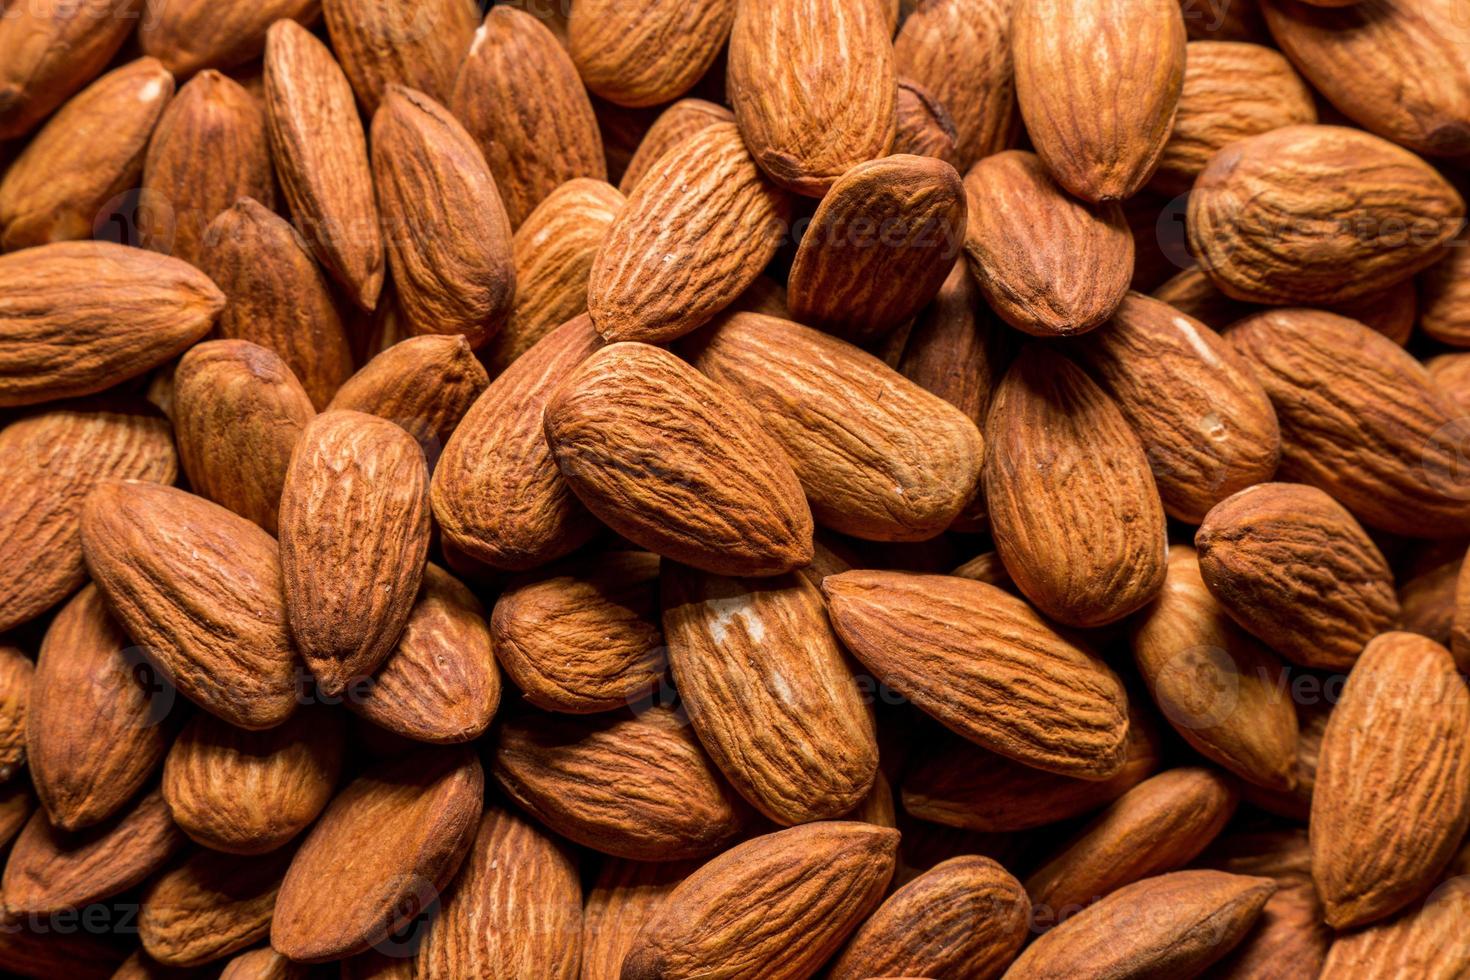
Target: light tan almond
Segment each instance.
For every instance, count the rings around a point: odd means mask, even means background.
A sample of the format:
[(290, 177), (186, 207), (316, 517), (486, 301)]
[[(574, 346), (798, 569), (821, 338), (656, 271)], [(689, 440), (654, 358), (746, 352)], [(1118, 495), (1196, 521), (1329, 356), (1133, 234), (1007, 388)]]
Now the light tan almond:
[(332, 46), (362, 106), (369, 115), (377, 110), (395, 83), (427, 94), (433, 100), (447, 103), (461, 65), (467, 55), (478, 21), (479, 7), (475, 0), (322, 0), (322, 11)]

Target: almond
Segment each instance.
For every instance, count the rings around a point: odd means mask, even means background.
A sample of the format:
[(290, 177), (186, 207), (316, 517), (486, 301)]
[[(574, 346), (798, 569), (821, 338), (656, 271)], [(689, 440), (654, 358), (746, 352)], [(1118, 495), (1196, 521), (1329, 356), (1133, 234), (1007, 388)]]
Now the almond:
[(0, 256), (0, 341), (6, 353), (0, 364), (0, 407), (9, 407), (95, 393), (137, 376), (171, 359), (207, 334), (226, 301), (218, 288), (203, 274), (180, 260), (106, 242), (61, 242)]
[(308, 980), (311, 974), (311, 968), (303, 964), (294, 963), (270, 947), (265, 947), (238, 954), (226, 964), (220, 976), (220, 980)]
[(1033, 344), (1023, 350), (994, 394), (986, 431), (988, 454), (984, 484), (996, 546), (1015, 585), (1045, 614), (1069, 626), (1096, 626), (1115, 621), (1145, 605), (1162, 587), (1166, 565), (1165, 516), (1145, 452), (1118, 405), (1077, 367), (1054, 352)]
[(132, 32), (140, 0), (39, 0), (6, 10), (0, 21), (0, 128), (0, 142), (24, 135), (97, 75), (105, 67)]
[(1340, 936), (1334, 941), (1325, 961), (1321, 975), (1324, 980), (1384, 980), (1402, 976), (1452, 977), (1470, 969), (1470, 946), (1461, 927), (1470, 907), (1470, 880), (1462, 876), (1448, 880), (1433, 892), (1420, 908), (1412, 908), (1393, 920)]
[(589, 282), (588, 309), (601, 336), (610, 342), (629, 340), (662, 343), (692, 331), (733, 302), (758, 276), (773, 257), (784, 235), (789, 199), (762, 177), (734, 124), (716, 124), (704, 128), (669, 150), (649, 169), (611, 225), (597, 253)]
[(479, 763), (468, 749), (443, 749), (411, 755), (366, 771), (337, 796), (296, 853), (278, 895), (271, 931), (271, 945), (294, 961), (315, 962), (339, 959), (367, 949), (422, 912), (454, 877), (474, 839), (483, 804), (483, 774)]
[(292, 855), (286, 851), (266, 859), (245, 858), (199, 849), (180, 865), (158, 876), (144, 892), (138, 917), (138, 930), (145, 950), (155, 961), (172, 966), (191, 967), (222, 959), (267, 937), (277, 892)]
[(281, 725), (264, 732), (245, 732), (205, 715), (197, 715), (183, 730), (167, 755), (162, 788), (176, 822), (195, 841), (215, 850), (244, 855), (263, 854), (284, 846), (314, 821), (331, 798), (341, 766), (344, 747), (344, 728), (340, 716), (326, 709), (303, 710)]
[(11, 779), (27, 761), (27, 734), (29, 707), (32, 697), (35, 663), (17, 647), (0, 645), (0, 783)]
[(1015, 149), (987, 157), (974, 166), (965, 179), (969, 219), (964, 241), (969, 266), (991, 307), (1013, 327), (1036, 336), (1070, 335), (1093, 330), (1110, 316), (1123, 299), (1134, 270), (1134, 245), (1120, 207), (1116, 203), (1090, 204), (1071, 198), (1053, 180), (1038, 156)]
[(643, 343), (618, 343), (597, 352), (568, 374), (544, 408), (545, 434), (563, 478), (592, 513), (630, 541), (657, 553), (707, 571), (730, 575), (774, 575), (797, 568), (811, 559), (812, 519), (800, 485), (780, 445), (765, 432), (750, 406), (670, 353)]
[(1066, 190), (1090, 202), (1128, 199), (1150, 180), (1172, 129), (1184, 78), (1186, 34), (1178, 0), (1020, 0), (1013, 11), (1012, 32), (1017, 97), (1026, 129), (1047, 167)]
[(706, 73), (724, 47), (738, 5), (737, 0), (687, 0), (628, 6), (616, 0), (581, 0), (568, 19), (568, 46), (584, 84), (594, 93), (617, 104), (633, 107), (652, 106), (668, 102), (685, 93)]
[(978, 426), (984, 426), (992, 392), (1001, 372), (1006, 336), (987, 310), (978, 285), (963, 261), (955, 265), (932, 303), (922, 312), (905, 344), (897, 370), (919, 386), (955, 406)]
[(1101, 780), (1115, 775), (1124, 766), (1128, 728), (1125, 693), (1117, 677), (1101, 659), (1058, 636), (1022, 601), (994, 587), (959, 578), (898, 572), (854, 571), (826, 578), (822, 586), (838, 638), (884, 683), (959, 734), (995, 752), (1048, 772)]
[(892, 32), (879, 5), (869, 0), (771, 0), (761, 3), (739, 2), (729, 42), (728, 95), (743, 137), (756, 163), (780, 186), (800, 194), (819, 198), (853, 165), (887, 155), (895, 138), (895, 74)]
[(545, 826), (579, 844), (607, 854), (639, 860), (665, 861), (707, 856), (725, 847), (744, 827), (746, 812), (735, 793), (724, 783), (685, 722), (671, 709), (655, 706), (637, 714), (626, 712), (588, 717), (528, 713), (503, 720), (494, 753), (493, 776), (506, 793)]
[(1455, 408), (1463, 414), (1470, 414), (1470, 352), (1453, 352), (1443, 354), (1430, 358), (1424, 365), (1435, 384), (1439, 386), (1442, 392), (1450, 397)]
[(756, 977), (784, 980), (812, 975), (880, 901), (893, 872), (898, 832), (853, 822), (820, 822), (754, 838), (715, 857), (681, 882), (641, 928), (623, 965), (622, 980), (651, 980), (656, 977), (705, 976), (717, 970), (732, 978)]
[(638, 862), (605, 857), (587, 895), (583, 911), (581, 980), (620, 980), (623, 963), (643, 924), (660, 909), (673, 889), (698, 866), (691, 862)]
[(619, 191), (629, 196), (648, 171), (666, 152), (687, 138), (715, 124), (735, 122), (733, 113), (723, 106), (699, 98), (686, 98), (673, 103), (658, 116), (641, 140), (618, 185)]
[(420, 91), (439, 103), (447, 101), (476, 30), (479, 7), (472, 0), (322, 0), (322, 11), (331, 43), (360, 102), (368, 114), (377, 110), (394, 84)]
[(923, 87), (912, 81), (899, 78), (895, 101), (896, 129), (892, 153), (933, 157), (956, 167), (958, 163), (955, 126), (947, 110)]
[(1236, 299), (1275, 304), (1338, 303), (1385, 290), (1435, 262), (1462, 225), (1466, 207), (1459, 193), (1421, 158), (1376, 136), (1343, 127), (1294, 125), (1235, 142), (1219, 152), (1200, 173), (1188, 201), (1187, 228), (1190, 250), (1223, 292)]
[(1470, 346), (1470, 290), (1466, 286), (1470, 259), (1464, 249), (1453, 248), (1441, 259), (1426, 269), (1417, 279), (1422, 310), (1419, 325), (1425, 335), (1434, 340), (1460, 348)]
[(134, 481), (101, 483), (88, 497), (81, 516), (82, 544), (88, 567), (115, 617), (146, 656), (180, 692), (233, 725), (253, 729), (271, 728), (285, 720), (295, 707), (295, 652), (287, 634), (277, 543), (257, 526), (212, 503), (179, 490)]
[(1465, 733), (1470, 723), (1470, 696), (1448, 650), (1421, 636), (1391, 631), (1374, 638), (1354, 667), (1325, 729), (1311, 812), (1312, 876), (1324, 904), (1327, 923), (1339, 931), (1381, 919), (1424, 897), (1453, 854), (1470, 822), (1470, 795), (1465, 774), (1469, 761)]
[(174, 74), (183, 77), (205, 68), (230, 69), (260, 56), (265, 48), (268, 28), (278, 20), (289, 18), (310, 27), (320, 16), (320, 0), (261, 0), (250, 4), (221, 3), (216, 0), (142, 0), (145, 9), (143, 29), (138, 32), (138, 40), (146, 54), (159, 58)]
[(694, 366), (759, 411), (761, 422), (785, 451), (808, 498), (814, 518), (828, 528), (867, 539), (909, 541), (934, 537), (951, 524), (976, 491), (985, 444), (973, 422), (957, 409), (850, 344), (799, 324), (753, 313), (735, 313), (693, 340)]

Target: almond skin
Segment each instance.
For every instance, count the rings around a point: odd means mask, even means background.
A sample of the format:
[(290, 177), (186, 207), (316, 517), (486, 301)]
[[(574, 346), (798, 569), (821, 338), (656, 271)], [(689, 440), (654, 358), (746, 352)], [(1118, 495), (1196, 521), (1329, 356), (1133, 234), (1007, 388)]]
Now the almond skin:
[(478, 21), (478, 4), (469, 0), (322, 0), (322, 11), (331, 43), (360, 103), (369, 114), (377, 111), (393, 85), (400, 85), (425, 93), (431, 100), (448, 101), (459, 67), (470, 47)]
[(191, 855), (184, 863), (158, 876), (144, 891), (138, 918), (138, 931), (145, 950), (154, 960), (169, 966), (192, 967), (218, 960), (267, 938), (277, 892), (292, 855), (288, 850), (266, 859), (236, 857), (202, 849)]
[(309, 980), (311, 968), (303, 964), (294, 963), (270, 947), (263, 947), (242, 953), (228, 961), (220, 975), (220, 980)]
[(1122, 301), (1134, 271), (1134, 243), (1118, 204), (1091, 205), (1068, 196), (1049, 174), (1038, 155), (1014, 149), (985, 158), (973, 167), (964, 181), (970, 209), (964, 245), (969, 265), (991, 307), (1013, 327), (1036, 336), (1065, 336), (1088, 332), (1103, 323)]
[(788, 282), (789, 306), (794, 319), (860, 343), (881, 337), (911, 318), (932, 299), (946, 278), (965, 235), (967, 206), (962, 181), (952, 166), (935, 158), (901, 154), (857, 164), (835, 181), (819, 205), (799, 245)]
[(279, 19), (291, 19), (310, 26), (319, 18), (321, 0), (264, 0), (249, 4), (219, 3), (214, 0), (143, 0), (145, 29), (138, 31), (138, 41), (146, 53), (158, 58), (180, 78), (206, 68), (229, 69), (260, 56), (265, 47), (268, 28)]
[(179, 467), (166, 419), (142, 401), (108, 397), (41, 409), (21, 417), (0, 429), (0, 453), (8, 462), (0, 471), (0, 498), (8, 502), (0, 516), (0, 631), (6, 631), (43, 613), (78, 588), (85, 580), (79, 517), (84, 499), (94, 486), (109, 478), (137, 479), (167, 484), (174, 481)]
[(178, 259), (107, 242), (61, 242), (0, 256), (0, 343), (6, 352), (0, 360), (0, 407), (11, 407), (95, 393), (140, 375), (179, 354), (207, 334), (226, 301), (218, 288), (203, 274)]
[(1340, 936), (1334, 941), (1323, 965), (1321, 980), (1387, 980), (1394, 977), (1411, 976), (1451, 977), (1470, 969), (1470, 947), (1461, 928), (1466, 914), (1470, 912), (1470, 881), (1462, 876), (1450, 879), (1435, 889), (1421, 908), (1411, 908), (1395, 919)]
[[(1052, 631), (1026, 603), (994, 587), (965, 579), (900, 572), (855, 571), (827, 577), (822, 583), (837, 636), (879, 679), (959, 734), (995, 752), (1050, 772), (1098, 780), (1114, 776), (1124, 765), (1128, 728), (1127, 701), (1119, 679), (1100, 658), (1075, 646)], [(1021, 692), (1013, 678), (1029, 677)]]
[(892, 33), (879, 4), (864, 0), (772, 0), (764, 3), (739, 2), (729, 44), (728, 95), (742, 134), (756, 162), (777, 184), (799, 194), (820, 198), (853, 165), (887, 155), (895, 135), (895, 75)]
[(1150, 180), (1171, 131), (1181, 91), (1185, 65), (1186, 34), (1178, 0), (1020, 0), (1013, 11), (1012, 32), (1017, 97), (1026, 128), (1042, 159), (1060, 184), (1075, 195), (1089, 201), (1118, 201), (1130, 197)]
[[(567, 376), (544, 408), (545, 435), (563, 478), (592, 513), (627, 539), (656, 553), (719, 575), (777, 575), (805, 564), (812, 558), (812, 519), (797, 478), (780, 445), (765, 432), (750, 406), (667, 351), (644, 344), (619, 342), (595, 353)], [(637, 456), (625, 453), (628, 446), (640, 447)]]
[(698, 866), (692, 862), (639, 862), (604, 857), (591, 888), (588, 892), (583, 911), (581, 980), (620, 980), (623, 962), (644, 922), (659, 910), (674, 888)]
[(1431, 537), (1470, 532), (1470, 480), (1459, 465), (1459, 449), (1467, 431), (1460, 411), (1411, 355), (1386, 338), (1355, 321), (1323, 311), (1292, 309), (1260, 313), (1227, 330), (1226, 339), (1245, 357), (1275, 406), (1282, 433), (1281, 477), (1322, 487), (1370, 526), (1401, 535)]
[(562, 184), (577, 178), (608, 179), (607, 166), (597, 119), (570, 56), (536, 13), (501, 5), (492, 7), (474, 37), (448, 105), (479, 145), (494, 176), (513, 228), (518, 228), (544, 199)]
[(1236, 299), (1277, 305), (1339, 303), (1385, 290), (1435, 262), (1461, 227), (1466, 209), (1460, 194), (1430, 166), (1410, 152), (1368, 133), (1336, 126), (1288, 126), (1236, 142), (1219, 152), (1200, 174), (1189, 197), (1186, 224), (1190, 250), (1223, 292)]
[(662, 112), (643, 136), (618, 185), (619, 190), (625, 195), (629, 195), (650, 169), (668, 150), (699, 131), (719, 123), (734, 123), (734, 114), (723, 106), (699, 98), (685, 98), (674, 103)]
[(612, 223), (597, 253), (588, 286), (588, 310), (604, 340), (662, 343), (694, 330), (730, 304), (756, 279), (775, 254), (784, 235), (789, 198), (762, 177), (734, 124), (709, 125), (672, 148), (652, 166)]
[(344, 728), (340, 715), (325, 709), (302, 710), (284, 724), (264, 732), (243, 732), (206, 715), (196, 716), (183, 730), (169, 752), (164, 768), (163, 792), (176, 822), (198, 843), (215, 850), (244, 855), (264, 854), (282, 847), (313, 822), (330, 800), (341, 768), (344, 749)]
[(385, 228), (388, 257), (400, 306), (412, 333), (464, 334), (478, 348), (503, 327), (514, 304), (516, 282), (511, 249), (511, 227), (490, 170), (468, 132), (437, 102), (415, 90), (392, 84), (385, 93), (371, 128), (373, 171)]
[(98, 74), (105, 67), (134, 29), (139, 0), (43, 0), (6, 11), (0, 26), (0, 106), (0, 142), (23, 136)]
[(953, 167), (958, 167), (955, 126), (947, 110), (923, 87), (909, 80), (899, 78), (895, 100), (896, 129), (892, 153), (938, 158)]
[(640, 930), (623, 965), (622, 980), (651, 980), (662, 977), (707, 975), (716, 970), (732, 978), (767, 978), (785, 980), (812, 975), (841, 944), (848, 934), (880, 901), (893, 872), (899, 833), (856, 822), (814, 823), (754, 838), (717, 856), (681, 882)]
[(629, 5), (613, 0), (585, 0), (573, 10), (568, 22), (569, 50), (583, 81), (592, 92), (619, 105), (634, 107), (654, 106), (671, 101), (686, 92), (704, 75), (726, 44), (738, 0), (695, 0)]
[(143, 653), (179, 691), (229, 723), (248, 729), (267, 729), (283, 722), (295, 707), (295, 652), (287, 632), (277, 545), (261, 528), (206, 500), (175, 489), (132, 481), (104, 482), (89, 494), (81, 515), (82, 544), (89, 571), (107, 600), (108, 607)]
[(977, 283), (963, 261), (956, 263), (934, 300), (916, 321), (908, 337), (897, 370), (909, 380), (957, 407), (978, 426), (983, 426), (1005, 354), (1003, 347), (1009, 338), (986, 309)]
[(29, 706), (32, 698), (36, 663), (15, 646), (0, 645), (0, 783), (12, 779), (27, 760), (27, 739)]
[(735, 313), (695, 338), (689, 348), (695, 367), (754, 408), (793, 466), (817, 521), (840, 532), (871, 540), (904, 541), (930, 539), (949, 526), (975, 493), (984, 454), (984, 442), (973, 422), (957, 409), (850, 344), (796, 323), (753, 313)]
[(484, 782), (480, 764), (467, 749), (441, 749), (404, 757), (368, 770), (340, 792), (298, 850), (278, 894), (271, 931), (271, 946), (297, 962), (317, 962), (340, 959), (368, 949), (417, 916), (454, 877), (472, 843), (482, 810)]
[(1436, 341), (1458, 348), (1470, 347), (1470, 289), (1466, 286), (1469, 258), (1462, 249), (1455, 248), (1416, 278), (1422, 313), (1418, 324), (1425, 335)]
[(1374, 638), (1355, 666), (1329, 719), (1323, 740), (1311, 810), (1312, 875), (1329, 925), (1342, 931), (1386, 917), (1425, 896), (1448, 863), (1470, 823), (1470, 796), (1465, 773), (1470, 764), (1464, 733), (1470, 725), (1470, 696), (1449, 652), (1425, 637), (1393, 631)]
[(1043, 613), (1069, 626), (1096, 626), (1115, 621), (1145, 605), (1162, 588), (1166, 564), (1165, 516), (1147, 458), (1127, 419), (1110, 397), (1069, 360), (1033, 344), (1022, 351), (995, 392), (986, 429), (988, 456), (983, 482), (996, 546), (1014, 583)]

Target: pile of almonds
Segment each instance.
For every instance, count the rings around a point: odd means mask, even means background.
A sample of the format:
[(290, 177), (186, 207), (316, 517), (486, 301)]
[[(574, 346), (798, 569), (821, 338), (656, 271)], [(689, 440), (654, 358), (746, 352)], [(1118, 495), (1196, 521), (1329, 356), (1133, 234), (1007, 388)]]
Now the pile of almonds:
[(0, 972), (35, 977), (509, 980), (1280, 978), (1452, 980), (1470, 974), (1470, 248), (1470, 32), (1460, 0), (514, 0), (3, 0), (0, 20)]

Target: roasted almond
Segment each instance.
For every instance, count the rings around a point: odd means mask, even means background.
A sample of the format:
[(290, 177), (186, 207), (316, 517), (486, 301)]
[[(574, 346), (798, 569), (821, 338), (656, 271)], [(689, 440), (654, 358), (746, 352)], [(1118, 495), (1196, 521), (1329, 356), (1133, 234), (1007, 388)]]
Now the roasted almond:
[(1417, 278), (1418, 291), (1422, 309), (1418, 324), (1425, 335), (1434, 340), (1458, 348), (1470, 346), (1470, 291), (1465, 283), (1470, 276), (1470, 252), (1461, 248), (1451, 248), (1444, 257), (1423, 271)]
[(955, 265), (932, 303), (922, 312), (908, 336), (897, 370), (905, 377), (959, 409), (978, 426), (984, 426), (992, 393), (1003, 367), (1005, 334), (986, 309), (978, 284), (963, 261)]
[(425, 93), (430, 99), (447, 103), (478, 24), (479, 5), (472, 0), (322, 0), (322, 11), (331, 44), (362, 106), (369, 113), (375, 113), (393, 85), (400, 85)]
[(568, 21), (568, 47), (582, 80), (593, 93), (618, 104), (633, 107), (653, 106), (668, 102), (685, 93), (705, 74), (725, 46), (738, 4), (737, 0), (698, 0), (630, 5), (614, 0), (583, 0), (572, 11)]
[(0, 21), (0, 127), (0, 141), (23, 136), (99, 73), (133, 32), (139, 0), (39, 0), (6, 10)]

